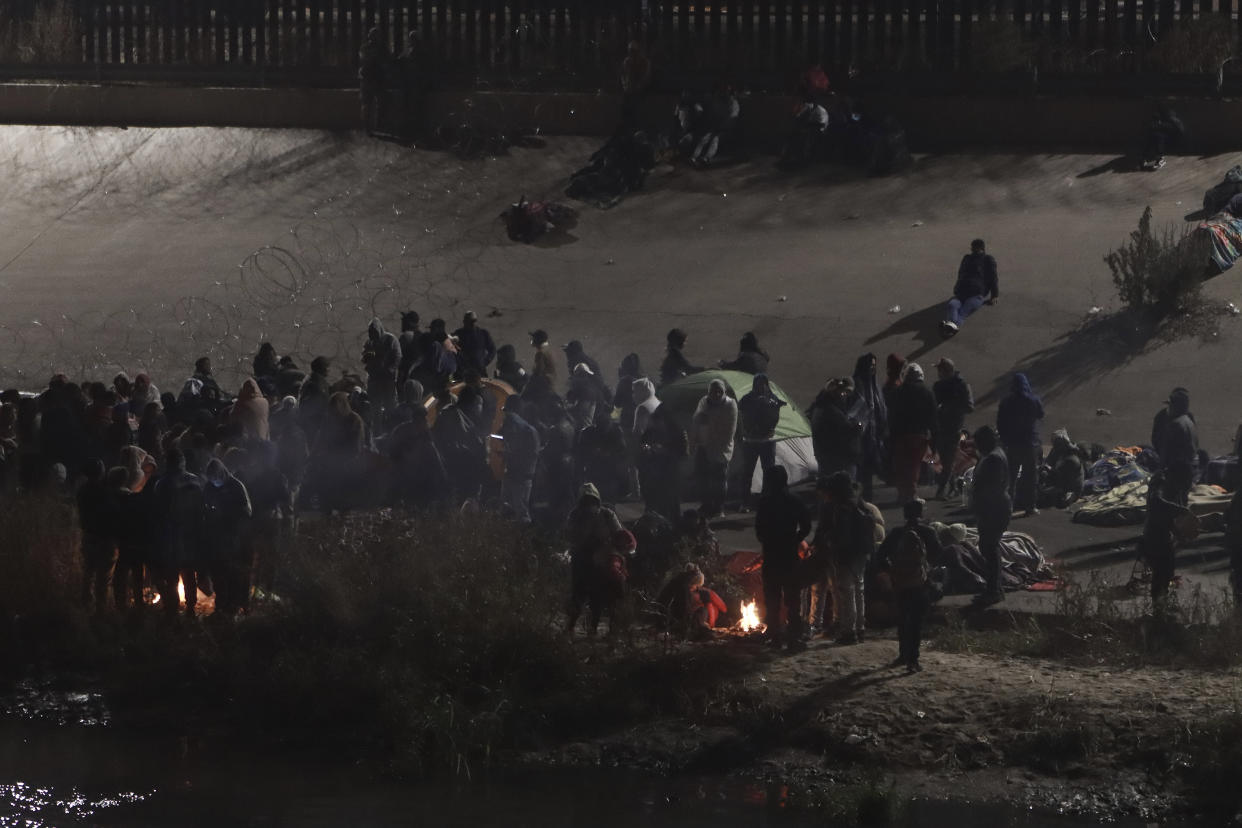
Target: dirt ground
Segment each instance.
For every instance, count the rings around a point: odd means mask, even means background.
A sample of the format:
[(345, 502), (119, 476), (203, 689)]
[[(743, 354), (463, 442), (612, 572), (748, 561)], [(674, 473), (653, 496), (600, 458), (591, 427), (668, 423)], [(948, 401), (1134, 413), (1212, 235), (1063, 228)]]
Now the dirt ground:
[[(116, 370), (149, 370), (160, 389), (177, 391), (197, 355), (210, 354), (227, 380), (238, 383), (260, 341), (269, 340), (304, 365), (321, 352), (353, 370), (372, 313), (395, 325), (404, 308), (454, 322), (474, 308), (497, 339), (526, 349), (526, 332), (543, 327), (557, 344), (578, 338), (610, 373), (631, 350), (654, 372), (668, 328), (686, 328), (690, 360), (705, 364), (732, 357), (741, 333), (753, 330), (772, 357), (770, 374), (800, 402), (808, 402), (826, 378), (849, 373), (858, 354), (898, 352), (930, 366), (941, 356), (954, 358), (981, 403), (969, 426), (990, 421), (1011, 372), (1025, 370), (1048, 406), (1045, 433), (1064, 426), (1079, 440), (1128, 445), (1146, 440), (1152, 415), (1175, 384), (1189, 387), (1203, 445), (1213, 455), (1227, 452), (1239, 420), (1242, 374), (1227, 367), (1242, 341), (1242, 319), (1227, 316), (1171, 342), (1148, 339), (1116, 322), (1117, 301), (1103, 257), (1132, 231), (1147, 204), (1158, 222), (1179, 225), (1240, 155), (1174, 158), (1155, 174), (1103, 172), (1109, 156), (988, 154), (921, 156), (910, 174), (875, 181), (829, 166), (794, 175), (778, 172), (769, 157), (706, 172), (658, 168), (645, 190), (607, 212), (586, 208), (571, 234), (531, 248), (508, 242), (496, 216), (517, 196), (556, 197), (599, 141), (553, 138), (543, 147), (472, 160), (371, 141), (356, 135), (292, 131), (0, 128), (0, 383), (35, 389), (54, 371), (107, 380)], [(897, 765), (938, 785), (1026, 786), (1029, 770), (1006, 772), (1003, 745), (1031, 731), (1034, 713), (1067, 709), (1104, 725), (1112, 740), (1076, 766), (1042, 778), (1041, 792), (1073, 775), (1088, 789), (1125, 778), (1134, 737), (1234, 705), (1239, 681), (1234, 674), (1119, 672), (931, 650), (915, 678), (881, 668), (895, 654), (892, 640), (852, 648), (815, 647), (798, 657), (767, 658), (746, 679), (786, 721), (821, 740), (795, 746), (802, 761), (833, 744), (890, 753)], [(1013, 526), (1032, 533), (1065, 571), (1127, 577), (1136, 531), (1073, 526), (1064, 512), (1050, 512)], [(999, 261), (1002, 301), (971, 318), (956, 339), (942, 343), (936, 330), (960, 257), (979, 235)], [(1214, 540), (1182, 554), (1190, 581), (1220, 588), (1224, 566)], [(748, 520), (734, 517), (717, 526), (727, 549), (753, 546)], [(1128, 799), (1136, 810), (1159, 807), (1160, 783), (1143, 776)], [(1208, 297), (1242, 304), (1232, 271), (1208, 283)], [(1008, 606), (1020, 607), (1053, 599), (1011, 596)], [(790, 740), (775, 738), (769, 758), (783, 756)], [(697, 731), (676, 736), (702, 744), (713, 734)]]
[(735, 649), (744, 668), (724, 691), (706, 725), (667, 719), (525, 758), (539, 764), (643, 767), (662, 771), (727, 770), (813, 788), (868, 776), (866, 768), (882, 767), (910, 795), (1018, 803), (1046, 812), (1087, 815), (1105, 820), (1126, 817), (1157, 820), (1179, 812), (1177, 769), (1185, 764), (1190, 735), (1217, 717), (1238, 711), (1239, 673), (1206, 673), (1157, 669), (1130, 670), (1107, 666), (1079, 667), (1041, 660), (941, 651), (925, 643), (920, 674), (889, 666), (896, 654), (896, 640), (884, 635), (853, 647), (817, 642), (800, 655), (774, 654), (754, 643), (729, 637), (708, 646)]

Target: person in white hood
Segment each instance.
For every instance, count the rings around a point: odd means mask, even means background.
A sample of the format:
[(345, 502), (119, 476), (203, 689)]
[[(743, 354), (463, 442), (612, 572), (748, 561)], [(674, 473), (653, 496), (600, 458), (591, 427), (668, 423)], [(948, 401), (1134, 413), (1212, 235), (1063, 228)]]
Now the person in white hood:
[(708, 394), (700, 400), (694, 416), (691, 443), (694, 449), (696, 476), (699, 482), (701, 505), (700, 512), (709, 518), (721, 515), (727, 492), (728, 470), (732, 456), (738, 421), (737, 401), (728, 396), (725, 383), (718, 378), (710, 382)]

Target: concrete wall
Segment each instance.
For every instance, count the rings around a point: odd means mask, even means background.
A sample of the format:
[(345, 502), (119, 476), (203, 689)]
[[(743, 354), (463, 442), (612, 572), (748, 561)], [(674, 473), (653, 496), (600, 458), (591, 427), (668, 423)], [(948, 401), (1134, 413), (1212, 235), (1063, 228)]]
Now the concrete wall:
[[(0, 123), (161, 126), (215, 126), (355, 129), (360, 118), (357, 91), (346, 89), (253, 89), (126, 85), (0, 84)], [(1134, 97), (978, 95), (968, 96), (929, 95), (916, 96), (877, 92), (865, 97), (871, 111), (893, 113), (905, 127), (912, 149), (934, 151), (973, 147), (1067, 150), (1127, 151), (1134, 147), (1152, 110), (1152, 102)], [(532, 129), (547, 134), (606, 135), (614, 128), (620, 108), (619, 97), (609, 94), (533, 94), (494, 92), (439, 92), (429, 98), (427, 122), (450, 125), (467, 123), (492, 130)], [(1211, 153), (1242, 149), (1242, 101), (1201, 97), (1173, 101), (1190, 132), (1193, 152)], [(753, 142), (774, 147), (788, 126), (793, 100), (780, 96), (754, 96), (744, 102), (743, 128)], [(644, 102), (644, 119), (650, 123), (669, 122), (675, 102), (673, 96), (655, 96)]]

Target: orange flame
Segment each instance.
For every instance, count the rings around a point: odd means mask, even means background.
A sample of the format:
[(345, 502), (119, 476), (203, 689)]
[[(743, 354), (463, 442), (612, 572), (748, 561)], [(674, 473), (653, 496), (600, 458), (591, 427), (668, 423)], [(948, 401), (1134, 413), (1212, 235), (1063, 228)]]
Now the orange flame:
[(749, 602), (744, 602), (741, 606), (741, 617), (738, 623), (739, 629), (743, 632), (763, 631), (767, 628), (760, 619), (757, 607), (757, 601), (753, 599)]

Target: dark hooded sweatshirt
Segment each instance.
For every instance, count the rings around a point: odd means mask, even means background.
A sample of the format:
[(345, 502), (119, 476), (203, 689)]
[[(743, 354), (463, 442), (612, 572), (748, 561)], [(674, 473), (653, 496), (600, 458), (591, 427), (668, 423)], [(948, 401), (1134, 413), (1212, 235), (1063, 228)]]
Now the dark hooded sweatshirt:
[(997, 429), (1002, 445), (1009, 447), (1038, 445), (1040, 441), (1038, 425), (1044, 416), (1044, 407), (1039, 397), (1034, 394), (1027, 376), (1023, 373), (1015, 373), (1012, 378), (1010, 393), (999, 404), (997, 416)]

